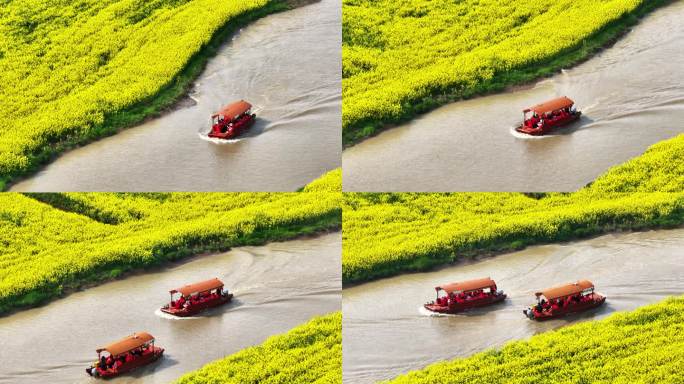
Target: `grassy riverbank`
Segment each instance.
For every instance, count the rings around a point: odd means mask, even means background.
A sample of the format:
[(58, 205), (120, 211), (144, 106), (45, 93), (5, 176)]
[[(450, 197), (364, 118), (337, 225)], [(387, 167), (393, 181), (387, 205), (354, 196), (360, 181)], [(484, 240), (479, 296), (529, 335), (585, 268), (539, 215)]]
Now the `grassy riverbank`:
[(470, 193), (442, 194), (414, 194), (408, 193), (386, 194), (345, 194), (343, 206), (343, 281), (346, 285), (408, 272), (428, 270), (437, 266), (479, 256), (518, 250), (528, 245), (580, 239), (607, 232), (676, 227), (684, 224), (684, 193), (595, 193), (589, 189), (570, 194)]
[(351, 145), (388, 127), (408, 120), (419, 114), (456, 100), (502, 90), (507, 86), (524, 83), (548, 75), (582, 61), (617, 37), (637, 22), (639, 17), (667, 1), (661, 0), (611, 0), (598, 3), (590, 0), (574, 1), (519, 1), (507, 4), (492, 0), (469, 0), (457, 2), (442, 0), (412, 0), (407, 2), (355, 0), (343, 0), (343, 144)]
[(297, 327), (285, 334), (272, 337), (259, 346), (251, 347), (206, 365), (198, 370), (184, 375), (175, 383), (180, 384), (259, 383), (265, 384), (288, 383), (305, 383), (330, 384), (342, 382), (342, 316), (341, 311), (321, 317), (315, 318), (303, 325)]
[(171, 106), (182, 96), (223, 42), (237, 29), (260, 17), (304, 3), (292, 0), (157, 0), (146, 2), (143, 7), (135, 0), (80, 1), (41, 2), (34, 0), (11, 1), (0, 9), (0, 191), (13, 180), (32, 173), (64, 151), (114, 133), (159, 114)]
[(408, 373), (388, 382), (394, 384), (410, 383), (414, 384), (429, 383), (625, 383), (681, 383), (682, 356), (684, 349), (684, 297), (677, 297), (630, 312), (615, 314), (604, 320), (582, 323), (537, 335), (526, 341), (517, 341), (506, 344), (503, 348), (479, 353), (467, 358), (433, 364), (422, 370)]
[(166, 262), (201, 253), (223, 251), (236, 246), (262, 244), (269, 241), (285, 240), (304, 235), (339, 229), (341, 224), (340, 193), (302, 192), (298, 193), (151, 193), (129, 194), (96, 193), (35, 194), (0, 193), (0, 314), (18, 308), (34, 306), (78, 288), (119, 277), (130, 271), (163, 266)]

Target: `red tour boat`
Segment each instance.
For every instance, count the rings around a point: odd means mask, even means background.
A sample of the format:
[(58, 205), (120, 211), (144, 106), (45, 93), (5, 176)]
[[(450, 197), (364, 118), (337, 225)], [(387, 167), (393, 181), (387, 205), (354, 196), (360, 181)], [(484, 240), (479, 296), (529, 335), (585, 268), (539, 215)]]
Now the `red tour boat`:
[[(501, 291), (497, 291), (496, 283), (490, 278), (479, 279), (447, 284), (436, 287), (437, 297), (435, 301), (427, 303), (424, 306), (427, 310), (438, 313), (445, 313), (452, 314), (462, 312), (473, 308), (487, 306), (505, 300), (506, 294)], [(440, 297), (440, 292), (444, 292), (446, 294)]]
[[(144, 332), (140, 332), (129, 336), (119, 341), (95, 350), (98, 354), (98, 360), (85, 371), (93, 377), (111, 378), (133, 370), (139, 367), (152, 363), (162, 357), (164, 349), (154, 345), (154, 337), (148, 333)], [(109, 352), (108, 356), (104, 356), (103, 352)]]
[(251, 112), (252, 105), (243, 100), (224, 106), (222, 109), (212, 116), (212, 128), (208, 135), (210, 137), (224, 139), (232, 139), (244, 133), (255, 121), (256, 115)]
[(526, 316), (533, 320), (545, 320), (560, 317), (579, 312), (598, 307), (605, 302), (606, 297), (596, 292), (593, 283), (587, 280), (579, 280), (579, 281), (561, 286), (550, 288), (540, 292), (536, 292), (537, 304), (522, 311)]
[[(171, 299), (170, 303), (161, 308), (161, 311), (174, 316), (183, 317), (194, 315), (206, 309), (226, 304), (232, 300), (233, 294), (223, 290), (224, 283), (216, 278), (184, 286), (170, 291)], [(181, 294), (178, 300), (174, 300), (174, 295), (177, 293)]]
[[(567, 97), (563, 96), (523, 110), (523, 123), (515, 129), (516, 131), (530, 135), (539, 136), (547, 134), (555, 127), (563, 126), (579, 119), (581, 115), (580, 111), (575, 110), (574, 102)], [(529, 112), (532, 112), (530, 116), (527, 116)]]

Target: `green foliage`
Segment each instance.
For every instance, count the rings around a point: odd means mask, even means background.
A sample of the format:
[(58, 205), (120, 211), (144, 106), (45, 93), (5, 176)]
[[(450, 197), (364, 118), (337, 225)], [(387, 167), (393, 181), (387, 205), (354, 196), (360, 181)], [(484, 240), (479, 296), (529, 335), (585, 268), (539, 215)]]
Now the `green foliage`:
[(181, 384), (263, 383), (261, 384), (302, 383), (330, 384), (342, 382), (342, 315), (340, 311), (321, 317), (315, 318), (303, 325), (296, 327), (285, 334), (272, 337), (259, 346), (252, 347), (211, 363), (180, 378), (176, 383)]
[(509, 383), (513, 384), (532, 383), (681, 383), (683, 363), (681, 357), (684, 352), (684, 297), (677, 297), (630, 312), (617, 313), (602, 321), (585, 322), (535, 336), (527, 341), (517, 341), (506, 344), (503, 348), (479, 353), (467, 358), (433, 364), (422, 370), (411, 372), (387, 382), (394, 384), (410, 383), (414, 384), (429, 383)]
[(372, 134), (387, 124), (395, 124), (447, 102), (490, 91), (501, 90), (506, 85), (529, 81), (581, 60), (635, 22), (635, 17), (664, 2), (640, 0), (520, 0), (512, 2), (493, 0), (343, 0), (343, 136), (345, 144), (350, 144)]
[(592, 186), (571, 194), (528, 195), (517, 193), (345, 193), (343, 199), (343, 279), (345, 283), (358, 282), (405, 272), (423, 270), (477, 255), (515, 250), (531, 244), (563, 241), (616, 230), (634, 230), (659, 227), (672, 227), (684, 223), (684, 193), (610, 193)]
[(0, 7), (0, 127), (0, 186), (18, 175), (29, 172), (64, 148), (110, 134), (161, 110), (181, 94), (192, 78), (200, 72), (208, 52), (215, 49), (215, 39), (256, 17), (286, 8), (285, 3), (279, 0), (92, 0), (66, 1), (14, 0)]
[(219, 251), (246, 244), (260, 244), (272, 240), (285, 240), (296, 236), (339, 227), (341, 219), (340, 194), (320, 192), (298, 193), (145, 193), (138, 194), (100, 193), (33, 194), (0, 193), (0, 313), (19, 307), (34, 305), (59, 295), (66, 290), (88, 283), (115, 278), (130, 270), (160, 265), (164, 262), (203, 252)]
[(325, 174), (318, 179), (310, 183), (305, 187), (304, 186), (303, 191), (308, 192), (342, 192), (342, 170), (340, 167)]

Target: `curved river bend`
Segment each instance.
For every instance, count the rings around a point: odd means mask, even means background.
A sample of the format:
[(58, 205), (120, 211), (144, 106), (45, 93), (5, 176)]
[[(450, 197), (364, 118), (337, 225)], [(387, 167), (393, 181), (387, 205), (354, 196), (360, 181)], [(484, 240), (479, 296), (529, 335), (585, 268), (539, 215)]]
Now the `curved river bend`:
[[(369, 283), (343, 290), (344, 383), (371, 383), (424, 367), (434, 362), (467, 356), (494, 347), (498, 347), (513, 339), (523, 339), (536, 334), (580, 321), (600, 319), (614, 312), (629, 310), (661, 300), (668, 296), (684, 294), (684, 229), (603, 236), (585, 241), (556, 245), (535, 246), (522, 251), (446, 268), (435, 272), (410, 274)], [(583, 278), (592, 280), (598, 291), (608, 296), (606, 305), (586, 313), (541, 323), (528, 320), (521, 310), (534, 302), (534, 291)], [(509, 296), (504, 303), (458, 315), (437, 317), (428, 315), (421, 307), (423, 303), (434, 299), (434, 287), (442, 283), (491, 276)]]
[[(241, 247), (226, 253), (198, 257), (155, 273), (145, 273), (77, 292), (43, 307), (24, 311), (0, 319), (0, 383), (94, 383), (84, 370), (97, 356), (94, 349), (137, 331), (148, 331), (156, 337), (156, 344), (166, 349), (163, 360), (111, 381), (115, 383), (169, 383), (189, 371), (199, 368), (205, 364), (262, 342), (271, 335), (283, 333), (315, 316), (340, 310), (341, 275), (340, 270), (341, 234), (335, 233), (314, 238), (276, 243), (258, 247)], [(234, 302), (192, 318), (178, 320), (164, 317), (156, 310), (169, 299), (168, 290), (182, 285), (218, 276), (235, 295)]]
[[(141, 125), (64, 154), (33, 177), (15, 184), (12, 191), (225, 191), (293, 191), (340, 165), (341, 149), (341, 5), (337, 0), (323, 0), (314, 4), (266, 17), (247, 26), (233, 37), (210, 62), (194, 86), (191, 103)], [(201, 130), (208, 131), (210, 115), (222, 105), (242, 97), (255, 105), (259, 120), (245, 137), (236, 142), (220, 144), (204, 140), (198, 135)]]
[[(684, 22), (684, 2), (675, 2), (650, 15), (614, 45), (583, 64), (537, 84), (531, 88), (453, 103), (421, 116), (407, 124), (384, 132), (343, 152), (344, 188), (349, 191), (575, 191), (591, 181), (611, 167), (639, 155), (650, 145), (684, 132)], [(560, 95), (568, 95), (585, 114), (580, 121), (555, 135), (539, 138), (523, 138), (511, 128), (522, 119), (521, 109)]]

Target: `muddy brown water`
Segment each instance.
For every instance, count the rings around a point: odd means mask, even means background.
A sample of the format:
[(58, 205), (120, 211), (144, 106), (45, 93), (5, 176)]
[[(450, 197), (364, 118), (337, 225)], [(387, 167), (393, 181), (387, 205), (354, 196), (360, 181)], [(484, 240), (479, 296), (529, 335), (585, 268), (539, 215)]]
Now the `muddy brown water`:
[[(371, 383), (424, 367), (434, 362), (467, 356), (491, 348), (500, 346), (513, 339), (524, 339), (535, 334), (582, 321), (601, 319), (617, 311), (626, 311), (676, 295), (684, 294), (684, 229), (601, 236), (590, 240), (557, 245), (536, 246), (517, 252), (459, 265), (428, 273), (410, 274), (369, 283), (343, 290), (343, 370), (345, 383)], [(585, 313), (547, 322), (534, 322), (523, 316), (522, 309), (535, 302), (534, 291), (583, 278), (591, 280), (599, 291), (607, 296), (606, 305)], [(491, 276), (509, 296), (504, 303), (458, 315), (432, 316), (421, 308), (423, 303), (435, 299), (435, 286), (446, 282)]]
[[(163, 360), (111, 381), (115, 383), (168, 383), (189, 371), (253, 345), (259, 344), (271, 335), (283, 333), (315, 316), (341, 310), (341, 274), (340, 269), (341, 237), (340, 232), (313, 238), (276, 243), (258, 247), (241, 247), (226, 253), (199, 257), (158, 272), (138, 275), (78, 292), (39, 308), (23, 311), (0, 319), (0, 383), (96, 383), (83, 371), (97, 356), (95, 349), (137, 331), (147, 331), (156, 337), (156, 344), (166, 349)], [(234, 302), (191, 318), (174, 320), (156, 310), (169, 299), (168, 289), (212, 277), (219, 277), (235, 295)]]
[[(573, 191), (583, 186), (610, 168), (642, 153), (650, 145), (684, 132), (684, 22), (684, 2), (676, 2), (652, 13), (613, 46), (586, 62), (525, 89), (453, 103), (421, 116), (404, 125), (385, 132), (343, 151), (344, 189), (350, 191)], [(552, 135), (541, 138), (530, 138), (517, 133), (511, 128), (522, 119), (521, 109), (560, 95), (568, 95), (584, 113), (580, 121)]]
[[(196, 82), (191, 97), (174, 111), (140, 125), (65, 154), (33, 176), (12, 186), (15, 191), (185, 191), (225, 190), (238, 191), (291, 191), (301, 187), (328, 171), (341, 166), (341, 6), (339, 1), (323, 0), (293, 10), (265, 17), (245, 27), (224, 45)], [(214, 142), (200, 136), (200, 131), (209, 129), (210, 115), (222, 105), (243, 97), (255, 106), (258, 121), (243, 138), (230, 142)]]

